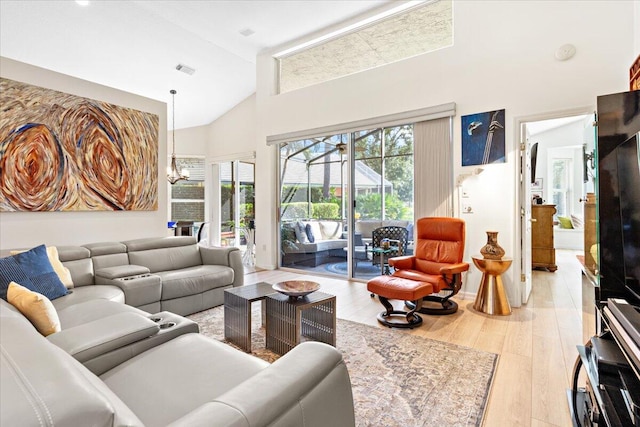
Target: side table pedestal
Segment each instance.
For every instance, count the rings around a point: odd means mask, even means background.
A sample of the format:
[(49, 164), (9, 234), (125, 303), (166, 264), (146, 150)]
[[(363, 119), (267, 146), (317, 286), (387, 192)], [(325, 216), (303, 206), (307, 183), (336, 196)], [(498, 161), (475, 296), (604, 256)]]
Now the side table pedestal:
[(496, 315), (507, 315), (511, 314), (511, 307), (505, 292), (501, 276), (511, 265), (513, 259), (504, 257), (500, 260), (486, 259), (482, 257), (472, 256), (473, 263), (483, 274), (473, 307), (476, 310), (487, 314)]

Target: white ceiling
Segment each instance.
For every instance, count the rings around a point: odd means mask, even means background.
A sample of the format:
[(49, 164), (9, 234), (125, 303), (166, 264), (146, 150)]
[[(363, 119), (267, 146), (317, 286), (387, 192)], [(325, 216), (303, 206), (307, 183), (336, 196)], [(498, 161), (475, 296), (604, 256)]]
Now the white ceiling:
[[(337, 0), (275, 1), (265, 0), (223, 1), (134, 1), (94, 0), (87, 6), (80, 6), (74, 1), (0, 0), (0, 55), (19, 61), (168, 103), (169, 113), (171, 108), (170, 89), (176, 89), (176, 129), (209, 124), (254, 92), (256, 83), (256, 55), (262, 50), (274, 47), (388, 4), (394, 0)], [(196, 68), (195, 74), (190, 76), (174, 69), (180, 63)], [(248, 28), (256, 32), (246, 38), (239, 32)]]

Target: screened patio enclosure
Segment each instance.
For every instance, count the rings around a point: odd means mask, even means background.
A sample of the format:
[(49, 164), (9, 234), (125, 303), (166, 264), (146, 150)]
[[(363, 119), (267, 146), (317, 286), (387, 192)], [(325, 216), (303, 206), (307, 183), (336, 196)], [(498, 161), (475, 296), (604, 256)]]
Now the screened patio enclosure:
[(374, 266), (366, 248), (371, 248), (371, 230), (382, 225), (400, 225), (406, 227), (413, 223), (413, 188), (412, 125), (384, 128), (307, 139), (281, 144), (279, 160), (280, 180), (280, 266), (362, 278), (372, 277), (380, 272), (380, 266)]

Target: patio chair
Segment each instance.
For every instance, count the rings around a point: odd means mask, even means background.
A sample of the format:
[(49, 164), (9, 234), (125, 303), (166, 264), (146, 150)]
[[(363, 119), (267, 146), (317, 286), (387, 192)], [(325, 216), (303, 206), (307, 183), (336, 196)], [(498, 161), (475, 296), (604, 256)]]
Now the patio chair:
[[(367, 248), (371, 255), (371, 260), (373, 265), (381, 265), (381, 259), (384, 259), (384, 264), (387, 268), (388, 272), (388, 258), (396, 256), (406, 255), (409, 236), (407, 228), (396, 226), (384, 226), (373, 230), (371, 246)], [(381, 247), (381, 243), (384, 238), (391, 240), (392, 246), (396, 246), (398, 248), (397, 252), (391, 254), (385, 255), (373, 252), (373, 249)]]

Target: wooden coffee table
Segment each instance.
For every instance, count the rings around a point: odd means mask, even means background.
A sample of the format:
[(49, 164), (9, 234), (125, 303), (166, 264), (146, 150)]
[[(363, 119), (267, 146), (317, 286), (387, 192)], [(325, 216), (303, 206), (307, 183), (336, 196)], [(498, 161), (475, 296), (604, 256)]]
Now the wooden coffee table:
[(336, 344), (336, 296), (316, 291), (303, 297), (295, 299), (279, 293), (267, 295), (266, 300), (266, 348), (280, 355), (285, 354), (302, 341), (303, 337), (311, 340), (323, 342), (335, 346)]
[(251, 302), (263, 300), (262, 313), (263, 326), (265, 323), (265, 307), (264, 300), (266, 296), (275, 292), (270, 284), (265, 282), (261, 282), (256, 284), (237, 287), (226, 289), (224, 293), (224, 331), (225, 339), (247, 352), (251, 352)]

